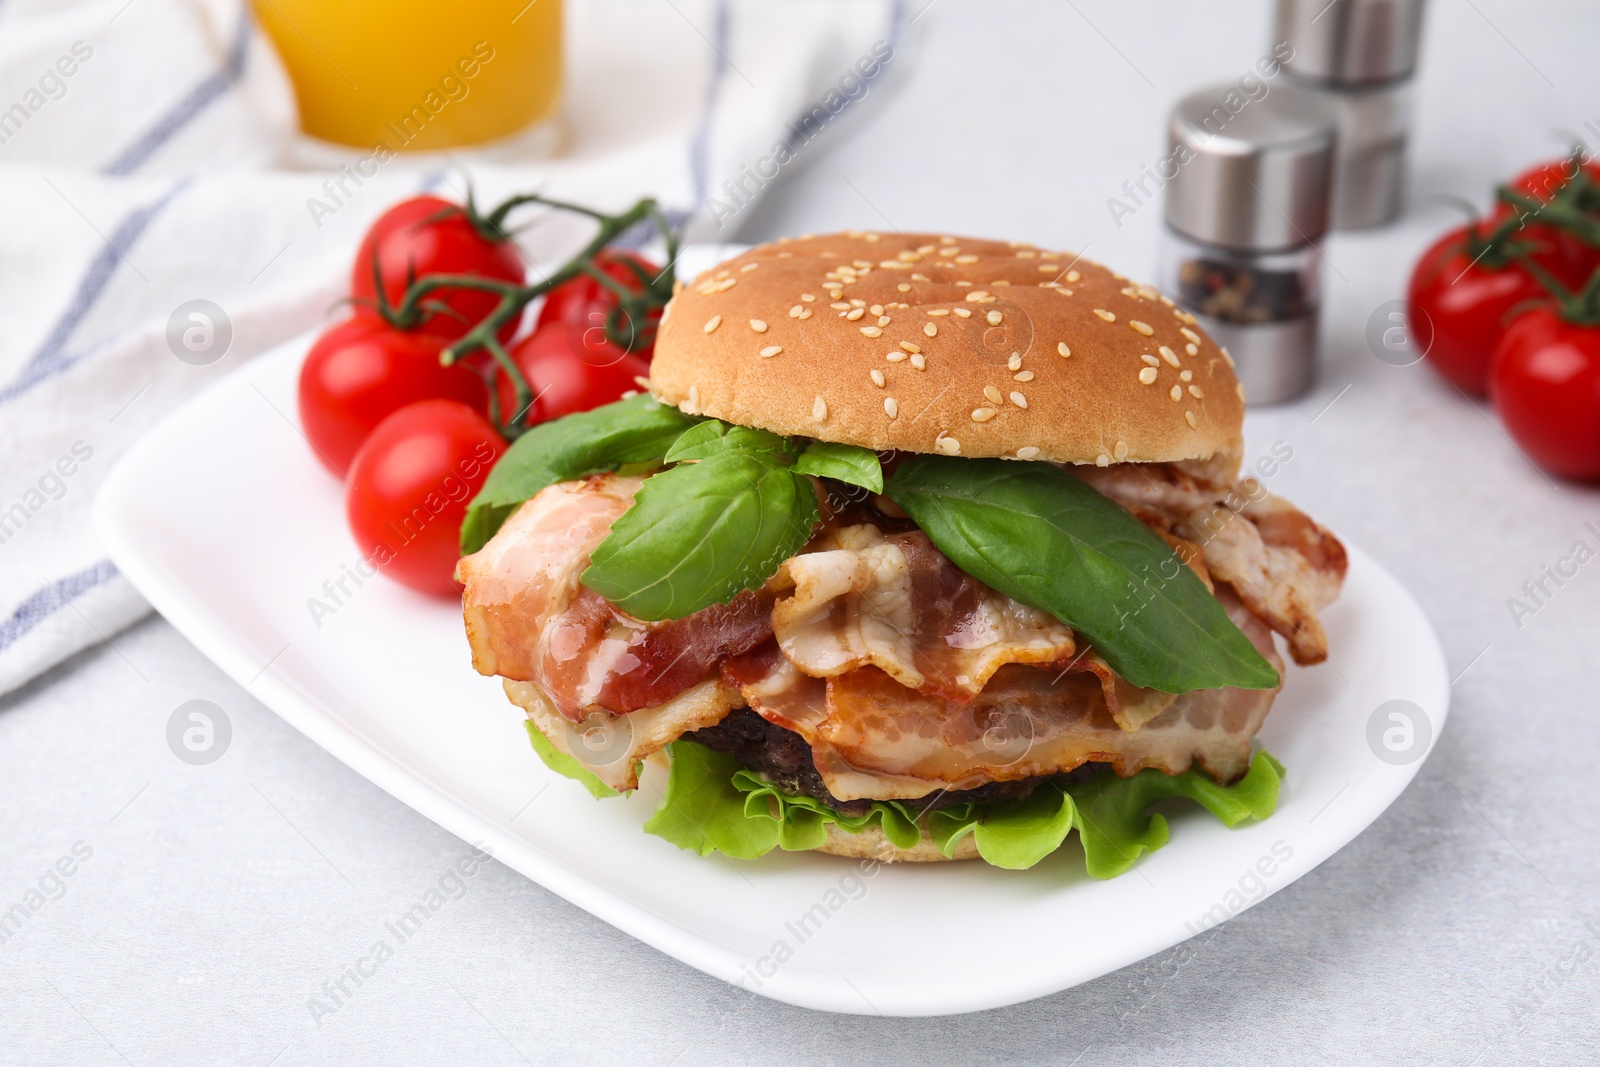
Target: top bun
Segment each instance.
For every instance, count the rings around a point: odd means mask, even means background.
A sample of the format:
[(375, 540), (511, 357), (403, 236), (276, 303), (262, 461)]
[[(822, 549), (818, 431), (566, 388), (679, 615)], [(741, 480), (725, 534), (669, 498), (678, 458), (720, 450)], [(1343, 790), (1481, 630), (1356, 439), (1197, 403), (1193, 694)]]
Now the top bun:
[(1022, 244), (961, 237), (854, 232), (787, 239), (758, 246), (703, 273), (673, 298), (660, 326), (649, 382), (655, 395), (687, 412), (781, 433), (887, 450), (1090, 464), (1197, 461), (1232, 472), (1238, 467), (1244, 400), (1228, 354), (1167, 297), (1087, 260)]

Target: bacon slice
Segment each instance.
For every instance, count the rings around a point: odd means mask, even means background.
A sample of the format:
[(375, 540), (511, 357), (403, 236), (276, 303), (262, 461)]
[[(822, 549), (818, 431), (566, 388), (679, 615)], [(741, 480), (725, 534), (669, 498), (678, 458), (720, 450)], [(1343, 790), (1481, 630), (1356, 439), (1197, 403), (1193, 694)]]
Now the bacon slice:
[(1317, 613), (1337, 596), (1347, 568), (1347, 556), (1339, 540), (1288, 502), (1267, 492), (1255, 478), (1224, 487), (1207, 483), (1171, 464), (1123, 464), (1102, 468), (1074, 468), (1071, 472), (1148, 522), (1151, 511), (1165, 518), (1173, 533), (1198, 546), (1213, 579), (1230, 584), (1249, 610), (1286, 638), (1296, 663), (1309, 666), (1327, 658), (1326, 634)]
[(681, 620), (647, 623), (628, 616), (579, 583), (579, 576), (613, 522), (628, 506), (642, 479), (606, 475), (549, 487), (521, 507), (480, 552), (461, 561), (457, 572), (465, 585), (464, 610), (469, 640), (478, 672), (541, 685), (562, 717), (578, 723), (595, 712), (626, 713), (657, 707), (712, 676), (718, 660), (756, 646), (771, 637), (772, 593), (743, 593), (726, 605), (715, 605)]
[[(917, 798), (941, 789), (968, 789), (990, 781), (1006, 781), (1070, 770), (1086, 762), (1106, 762), (1125, 777), (1147, 767), (1178, 774), (1197, 762), (1220, 781), (1233, 781), (1248, 769), (1250, 742), (1270, 708), (1277, 690), (1204, 689), (1183, 695), (1136, 731), (1123, 730), (1111, 715), (1098, 679), (1086, 671), (1057, 675), (1018, 664), (1002, 666), (977, 698), (961, 703), (909, 689), (876, 667), (862, 667), (821, 681), (803, 676), (783, 657), (762, 650), (724, 665), (724, 681), (737, 684), (748, 705), (774, 723), (799, 733), (812, 745), (816, 766), (830, 792), (841, 800)], [(1281, 672), (1270, 629), (1224, 589), (1218, 596), (1237, 625)]]

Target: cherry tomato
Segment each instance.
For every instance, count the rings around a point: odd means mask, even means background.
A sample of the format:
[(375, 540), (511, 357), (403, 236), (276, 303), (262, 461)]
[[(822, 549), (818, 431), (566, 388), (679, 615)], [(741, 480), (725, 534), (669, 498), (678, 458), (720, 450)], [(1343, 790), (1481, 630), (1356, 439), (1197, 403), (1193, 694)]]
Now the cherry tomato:
[[(620, 399), (625, 392), (640, 389), (636, 379), (649, 375), (649, 364), (638, 355), (626, 353), (605, 339), (603, 331), (592, 329), (577, 335), (578, 344), (574, 345), (571, 325), (558, 322), (545, 325), (519, 343), (510, 353), (527, 378), (537, 400), (523, 421), (530, 424), (597, 407)], [(503, 417), (509, 420), (516, 410), (514, 390), (507, 376), (500, 373), (496, 383)]]
[(303, 429), (316, 454), (333, 473), (343, 479), (357, 450), (374, 428), (393, 412), (422, 399), (443, 398), (458, 400), (486, 414), (489, 394), (481, 376), (463, 366), (441, 366), (439, 339), (393, 329), (374, 317), (359, 315), (330, 327), (315, 342), (301, 367), (297, 402)]
[[(591, 276), (582, 274), (553, 289), (546, 296), (537, 319), (539, 329), (553, 323), (568, 323), (576, 333), (581, 334), (597, 327), (603, 332), (607, 316), (618, 303), (616, 295)], [(594, 262), (604, 273), (634, 292), (642, 291), (644, 285), (634, 267), (638, 267), (653, 279), (662, 269), (649, 260), (632, 252), (605, 250), (596, 255)], [(640, 324), (639, 329), (655, 329), (661, 313), (657, 310), (650, 314), (648, 323)], [(654, 345), (634, 349), (633, 354), (649, 361)]]
[(415, 590), (447, 597), (459, 593), (452, 574), (459, 556), (458, 535), (468, 505), (505, 449), (506, 443), (476, 410), (458, 401), (435, 399), (416, 402), (389, 415), (369, 436), (352, 463), (347, 491), (347, 520), (363, 555), (387, 576)]
[[(1543, 247), (1531, 257), (1570, 289), (1581, 290), (1594, 269), (1600, 266), (1600, 249), (1587, 244), (1575, 235), (1541, 223), (1533, 214), (1516, 236), (1520, 239)], [(1548, 202), (1575, 177), (1574, 160), (1567, 158), (1541, 163), (1521, 173), (1507, 184), (1513, 191), (1541, 202)], [(1516, 213), (1516, 208), (1497, 200), (1493, 216), (1496, 220)], [(1590, 181), (1600, 183), (1600, 164), (1591, 161), (1582, 166)]]
[(1487, 268), (1470, 250), (1471, 225), (1448, 232), (1423, 253), (1413, 272), (1407, 292), (1408, 316), (1413, 330), (1425, 346), (1427, 362), (1444, 377), (1469, 393), (1482, 396), (1487, 392), (1489, 362), (1495, 346), (1507, 324), (1507, 315), (1517, 305), (1549, 295), (1534, 279), (1513, 265), (1497, 269)]
[[(510, 241), (492, 241), (478, 233), (460, 205), (427, 194), (400, 202), (380, 216), (368, 231), (357, 254), (351, 273), (351, 294), (359, 303), (374, 304), (377, 298), (373, 265), (375, 252), (386, 301), (397, 307), (413, 279), (428, 274), (472, 275), (522, 285), (526, 276), (521, 258)], [(448, 307), (429, 316), (418, 329), (448, 344), (461, 337), (499, 305), (498, 295), (472, 289), (439, 290), (429, 299)], [(497, 332), (502, 342), (507, 342), (517, 329), (515, 319)]]
[(1572, 479), (1589, 480), (1600, 478), (1600, 327), (1575, 325), (1563, 319), (1553, 307), (1541, 306), (1519, 316), (1504, 334), (1494, 354), (1490, 383), (1492, 400), (1511, 435), (1534, 462), (1550, 472)]

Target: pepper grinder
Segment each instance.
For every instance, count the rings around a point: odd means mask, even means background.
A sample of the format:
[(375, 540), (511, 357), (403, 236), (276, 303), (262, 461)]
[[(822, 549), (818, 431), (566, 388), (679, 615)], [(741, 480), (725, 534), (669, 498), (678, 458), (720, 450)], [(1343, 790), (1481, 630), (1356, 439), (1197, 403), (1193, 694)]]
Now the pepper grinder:
[(1390, 222), (1400, 213), (1415, 72), (1425, 0), (1277, 0), (1274, 46), (1293, 49), (1282, 63), (1290, 92), (1310, 94), (1324, 103), (1336, 118), (1339, 139), (1335, 164), (1332, 223), (1336, 230), (1360, 229)]
[(1290, 400), (1310, 387), (1314, 379), (1321, 297), (1319, 240), (1327, 233), (1335, 135), (1333, 119), (1316, 101), (1293, 96), (1240, 103), (1235, 84), (1228, 83), (1199, 89), (1176, 103), (1169, 119), (1170, 145), (1178, 172), (1166, 184), (1165, 220), (1167, 225), (1161, 286), (1196, 316), (1234, 361), (1236, 373), (1250, 403), (1269, 404)]

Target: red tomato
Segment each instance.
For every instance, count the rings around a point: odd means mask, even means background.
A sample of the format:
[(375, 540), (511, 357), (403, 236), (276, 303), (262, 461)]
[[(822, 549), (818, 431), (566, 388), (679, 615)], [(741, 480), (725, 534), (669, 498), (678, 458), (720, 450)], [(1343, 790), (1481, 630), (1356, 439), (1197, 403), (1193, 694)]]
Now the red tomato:
[(395, 411), (417, 401), (432, 398), (454, 398), (486, 414), (488, 397), (483, 378), (464, 366), (441, 366), (439, 359), (441, 347), (437, 339), (393, 329), (380, 320), (362, 314), (328, 328), (314, 344), (300, 370), (298, 404), (302, 427), (316, 454), (333, 473), (343, 479), (358, 448), (377, 425)]
[[(1586, 243), (1575, 235), (1538, 222), (1538, 215), (1531, 215), (1516, 237), (1544, 248), (1531, 257), (1571, 290), (1581, 290), (1596, 267), (1600, 267), (1600, 250)], [(1548, 202), (1573, 179), (1576, 173), (1573, 159), (1567, 158), (1541, 163), (1521, 173), (1508, 184), (1513, 191), (1542, 202)], [(1590, 161), (1582, 166), (1590, 181), (1600, 183), (1600, 164)], [(1508, 217), (1517, 211), (1514, 207), (1497, 201), (1494, 213), (1496, 219)]]
[[(376, 220), (363, 240), (352, 269), (351, 294), (359, 302), (371, 305), (378, 299), (372, 270), (375, 251), (386, 301), (397, 307), (413, 279), (428, 274), (472, 275), (521, 285), (525, 280), (525, 269), (518, 253), (510, 241), (492, 241), (477, 233), (461, 206), (435, 196), (419, 196), (397, 203)], [(475, 290), (455, 289), (437, 291), (430, 299), (448, 307), (427, 317), (418, 330), (439, 339), (444, 345), (460, 338), (498, 306), (499, 295)], [(497, 333), (502, 342), (508, 341), (517, 328), (515, 319)]]
[(1588, 480), (1600, 478), (1600, 327), (1575, 325), (1561, 318), (1556, 309), (1544, 305), (1518, 317), (1504, 335), (1495, 352), (1489, 389), (1496, 407), (1513, 438), (1536, 464), (1553, 473), (1572, 479)]
[(1476, 261), (1469, 246), (1472, 227), (1464, 226), (1446, 233), (1423, 254), (1413, 272), (1407, 292), (1408, 317), (1418, 337), (1425, 340), (1427, 362), (1444, 377), (1469, 393), (1482, 396), (1487, 392), (1489, 362), (1495, 346), (1507, 324), (1507, 314), (1519, 304), (1549, 295), (1535, 280), (1513, 265), (1493, 270)]
[[(541, 328), (553, 323), (571, 323), (579, 334), (597, 327), (603, 332), (607, 316), (618, 303), (617, 297), (591, 276), (582, 274), (549, 291), (538, 315), (537, 326)], [(632, 252), (605, 250), (596, 255), (594, 262), (606, 274), (634, 292), (640, 291), (645, 287), (630, 263), (646, 272), (647, 277), (654, 278), (662, 269), (649, 260)], [(632, 354), (648, 360), (652, 354), (653, 344), (634, 350)], [(650, 321), (639, 328), (653, 328), (659, 321), (660, 313), (658, 309), (649, 316)]]
[(370, 435), (353, 460), (347, 491), (347, 520), (364, 557), (387, 576), (418, 591), (447, 597), (459, 593), (452, 574), (459, 556), (458, 535), (468, 505), (505, 449), (506, 443), (476, 410), (457, 401), (436, 399), (417, 402), (392, 413)]
[[(537, 400), (523, 421), (531, 424), (587, 410), (621, 399), (624, 392), (640, 389), (636, 378), (649, 376), (649, 364), (638, 355), (626, 353), (605, 339), (602, 331), (591, 329), (577, 335), (578, 345), (573, 345), (570, 324), (552, 323), (540, 328), (517, 345), (511, 354), (527, 378)], [(501, 373), (496, 381), (503, 419), (510, 420), (516, 409), (514, 390), (507, 376)]]

